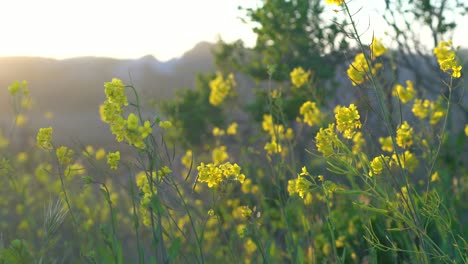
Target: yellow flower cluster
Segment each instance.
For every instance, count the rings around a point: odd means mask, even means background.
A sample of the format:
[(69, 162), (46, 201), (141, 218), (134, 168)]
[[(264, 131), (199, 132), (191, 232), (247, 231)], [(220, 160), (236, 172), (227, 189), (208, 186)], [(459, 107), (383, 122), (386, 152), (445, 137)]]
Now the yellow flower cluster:
[(343, 4), (344, 0), (326, 0), (326, 3), (329, 4), (334, 4), (339, 6)]
[(229, 156), (226, 150), (226, 146), (221, 146), (214, 148), (212, 152), (212, 159), (214, 164), (216, 165), (220, 164), (225, 161), (229, 158)]
[(225, 99), (228, 95), (229, 93), (236, 85), (235, 79), (233, 74), (229, 74), (227, 78), (225, 79), (221, 73), (222, 72), (217, 72), (216, 74), (216, 78), (209, 83), (210, 90), (209, 103), (215, 106), (217, 106), (221, 104)]
[(237, 132), (238, 124), (235, 122), (234, 122), (230, 124), (226, 130), (226, 133), (229, 135), (233, 135), (237, 134)]
[(435, 47), (433, 51), (436, 57), (441, 70), (445, 72), (450, 73), (453, 78), (461, 78), (461, 73), (462, 67), (459, 60), (456, 57), (455, 51), (453, 51), (452, 44), (452, 40), (448, 41), (443, 41), (439, 43), (437, 47)]
[(338, 131), (343, 132), (343, 137), (349, 139), (353, 138), (354, 134), (356, 133), (356, 129), (361, 127), (360, 116), (358, 110), (354, 104), (350, 104), (350, 107), (338, 106), (334, 109), (336, 121)]
[(20, 83), (19, 81), (15, 81), (14, 83), (7, 88), (10, 94), (13, 96), (19, 93), (20, 92), (22, 92), (23, 95), (29, 95), (29, 90), (27, 81), (23, 81)]
[(166, 130), (172, 127), (172, 123), (169, 121), (161, 121), (160, 120), (159, 125), (162, 129)]
[(384, 138), (380, 137), (379, 140), (379, 142), (381, 145), (382, 150), (388, 152), (392, 153), (393, 151), (393, 147), (392, 138), (389, 136)]
[(306, 84), (308, 80), (310, 75), (310, 71), (305, 72), (303, 68), (302, 67), (298, 67), (292, 70), (290, 74), (292, 84), (297, 88), (299, 88), (305, 84)]
[[(148, 211), (148, 207), (152, 206), (151, 205), (151, 199), (153, 195), (153, 194), (151, 190), (150, 182), (148, 181), (148, 177), (146, 172), (141, 172), (136, 175), (136, 184), (139, 189), (142, 196), (141, 200), (140, 201), (140, 210), (142, 214), (142, 220), (144, 225), (146, 226), (150, 226), (151, 224), (151, 216), (149, 212)], [(156, 174), (154, 171), (151, 175), (151, 181), (154, 182), (156, 181)], [(153, 188), (153, 193), (157, 194), (156, 190), (157, 189)]]
[(369, 176), (377, 175), (381, 174), (383, 170), (389, 163), (390, 158), (386, 156), (380, 155), (382, 156), (375, 157), (371, 162), (371, 169), (369, 172)]
[[(400, 154), (401, 167), (408, 170), (409, 172), (413, 172), (419, 165), (419, 160), (410, 152), (406, 150), (401, 156)], [(393, 154), (392, 157), (393, 161), (397, 164), (398, 164), (398, 160), (396, 154)]]
[(405, 149), (405, 148), (410, 147), (413, 143), (413, 129), (405, 120), (404, 123), (400, 125), (397, 129), (396, 134), (396, 142), (398, 146)]
[(107, 154), (107, 163), (110, 167), (111, 169), (116, 170), (118, 169), (118, 164), (120, 160), (120, 152), (118, 151), (115, 152), (111, 152)]
[(202, 163), (197, 167), (198, 173), (198, 181), (207, 183), (209, 188), (216, 187), (218, 186), (227, 179), (231, 179), (243, 183), (245, 179), (245, 175), (241, 173), (241, 167), (235, 163), (231, 165), (230, 161), (222, 164), (218, 165), (212, 163), (206, 164)]
[(268, 153), (269, 155), (279, 153), (285, 153), (286, 149), (283, 148), (280, 142), (282, 140), (292, 140), (294, 137), (293, 129), (289, 128), (285, 130), (285, 126), (278, 124), (274, 124), (272, 116), (265, 114), (263, 117), (262, 126), (263, 130), (269, 134), (272, 140), (266, 144), (264, 148)]
[(287, 189), (290, 196), (291, 195), (297, 194), (303, 199), (309, 193), (312, 185), (312, 183), (308, 180), (305, 178), (310, 175), (307, 170), (306, 167), (303, 167), (301, 173), (299, 174), (298, 175), (297, 179), (289, 180)]
[[(358, 53), (355, 57), (354, 62), (352, 62), (347, 71), (348, 76), (352, 82), (353, 86), (361, 85), (366, 80), (367, 80), (370, 73), (370, 69), (364, 53)], [(372, 60), (386, 53), (387, 50), (380, 41), (374, 37), (371, 44), (371, 48)], [(374, 66), (370, 65), (372, 67), (372, 73), (375, 74), (378, 69), (382, 67), (382, 63), (376, 63)], [(373, 62), (369, 61), (369, 65)]]
[(134, 114), (131, 112), (125, 120), (122, 115), (124, 106), (128, 105), (127, 98), (124, 93), (125, 87), (121, 80), (115, 78), (111, 82), (104, 83), (106, 98), (106, 100), (100, 108), (101, 119), (110, 125), (112, 134), (115, 135), (118, 142), (125, 140), (130, 144), (140, 149), (144, 149), (145, 147), (144, 139), (152, 133), (152, 127), (150, 121), (145, 121), (142, 126), (139, 125), (141, 120)]
[(466, 126), (465, 124), (465, 128), (464, 131), (466, 136), (468, 136), (468, 123)]
[(40, 128), (37, 135), (36, 139), (37, 143), (37, 146), (41, 148), (46, 150), (50, 150), (53, 148), (52, 143), (52, 136), (53, 128), (51, 127), (47, 127), (49, 128)]
[(429, 122), (432, 126), (433, 125), (437, 124), (446, 114), (446, 110), (444, 107), (444, 103), (443, 98), (439, 96), (439, 98), (435, 102), (427, 100), (426, 98), (425, 100), (419, 99), (415, 99), (412, 109), (413, 114), (420, 119), (423, 119), (429, 116)]
[(303, 117), (303, 122), (306, 123), (310, 126), (320, 124), (320, 122), (322, 118), (322, 114), (319, 109), (316, 105), (316, 103), (314, 102), (307, 101), (300, 107), (300, 111), (299, 112)]
[(409, 80), (407, 80), (406, 83), (407, 86), (406, 89), (401, 85), (399, 84), (395, 85), (392, 92), (392, 95), (399, 98), (402, 103), (405, 104), (413, 99), (416, 94), (416, 92), (413, 86), (413, 83)]
[(335, 125), (336, 124), (333, 123), (329, 124), (328, 128), (320, 128), (319, 132), (317, 133), (315, 138), (317, 150), (323, 154), (323, 156), (327, 157), (333, 154), (335, 154), (334, 153), (339, 141), (337, 134), (335, 132)]
[(60, 164), (64, 165), (69, 164), (72, 162), (73, 158), (73, 154), (74, 154), (73, 150), (69, 149), (65, 146), (62, 146), (56, 149), (56, 155), (58, 160)]
[(192, 150), (187, 150), (185, 154), (181, 159), (181, 162), (185, 168), (189, 169), (190, 168), (192, 164), (193, 154)]

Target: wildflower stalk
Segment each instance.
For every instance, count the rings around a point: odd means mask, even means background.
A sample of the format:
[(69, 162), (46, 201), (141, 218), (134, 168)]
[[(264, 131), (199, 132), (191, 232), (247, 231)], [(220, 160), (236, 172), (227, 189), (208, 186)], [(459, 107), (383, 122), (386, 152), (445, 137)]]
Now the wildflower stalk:
[[(366, 73), (370, 80), (373, 88), (377, 95), (378, 103), (387, 131), (390, 136), (392, 140), (393, 147), (396, 151), (397, 145), (395, 136), (393, 133), (392, 127), (390, 119), (388, 112), (384, 103), (384, 93), (382, 87), (378, 85), (374, 75), (371, 70)], [(410, 210), (415, 225), (419, 227), (420, 223), (419, 214), (413, 198), (409, 186), (408, 180), (407, 173), (406, 169), (402, 169), (402, 174), (405, 186), (408, 191), (409, 205), (414, 210)], [(345, 9), (347, 15), (350, 19), (354, 34), (362, 53), (364, 54), (365, 59), (368, 69), (371, 69), (371, 64), (369, 59), (364, 50), (364, 45), (363, 45), (355, 23), (353, 19), (352, 15), (346, 2), (343, 2)], [(424, 235), (418, 228), (415, 230), (423, 249), (424, 254), (424, 258), (423, 262), (427, 262), (427, 258), (426, 254), (427, 250)], [(397, 162), (400, 168), (403, 168), (401, 158), (399, 154), (395, 151)]]

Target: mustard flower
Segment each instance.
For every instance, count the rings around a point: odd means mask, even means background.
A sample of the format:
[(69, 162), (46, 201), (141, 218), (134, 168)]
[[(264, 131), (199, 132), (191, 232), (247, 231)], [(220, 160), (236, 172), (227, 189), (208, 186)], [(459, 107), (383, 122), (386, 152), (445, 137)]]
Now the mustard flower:
[(193, 156), (192, 150), (187, 150), (184, 156), (182, 157), (181, 162), (184, 166), (184, 167), (188, 169), (190, 168), (192, 164)]
[(151, 123), (149, 121), (145, 121), (143, 126), (140, 126), (138, 129), (138, 130), (141, 135), (142, 139), (145, 139), (148, 135), (152, 134), (152, 130)]
[(310, 75), (310, 71), (305, 72), (303, 68), (302, 67), (298, 67), (293, 69), (290, 74), (292, 84), (297, 88), (299, 88), (305, 84), (306, 84)]
[(398, 127), (396, 133), (396, 142), (399, 147), (404, 148), (410, 147), (413, 143), (413, 129), (406, 121)]
[(392, 93), (393, 96), (398, 97), (403, 104), (405, 104), (413, 99), (416, 94), (416, 92), (413, 86), (413, 83), (409, 80), (406, 81), (407, 88), (405, 89), (402, 85), (398, 84), (394, 86)]
[(322, 118), (322, 115), (320, 111), (317, 107), (315, 102), (306, 101), (300, 108), (300, 109), (299, 113), (303, 116), (303, 122), (309, 124), (307, 125), (311, 126), (319, 124)]
[(421, 119), (423, 119), (427, 117), (429, 113), (430, 104), (431, 104), (429, 100), (415, 99), (412, 109), (413, 114), (417, 117)]
[(334, 123), (330, 123), (332, 124), (329, 124), (328, 128), (320, 128), (319, 132), (317, 133), (315, 138), (317, 150), (322, 153), (325, 157), (329, 156), (335, 153), (335, 148), (336, 148), (339, 141), (338, 137), (335, 132), (335, 130)]
[(226, 130), (226, 133), (229, 135), (235, 135), (237, 132), (238, 124), (235, 122), (234, 122), (230, 124)]
[(379, 143), (381, 144), (381, 148), (383, 151), (390, 152), (390, 153), (393, 152), (393, 144), (392, 139), (389, 135), (389, 137), (382, 138), (381, 136), (379, 139)]
[(356, 132), (356, 129), (361, 127), (360, 116), (358, 111), (355, 105), (351, 104), (349, 107), (337, 106), (335, 109), (335, 115), (337, 127), (337, 130), (343, 133), (343, 137), (351, 140)]
[(133, 130), (137, 130), (139, 123), (139, 119), (134, 113), (130, 113), (127, 119), (126, 124), (127, 125), (127, 129)]
[(371, 53), (374, 58), (378, 57), (386, 53), (387, 52), (387, 48), (382, 44), (381, 40), (377, 39), (374, 36), (372, 42), (370, 46), (371, 50)]
[(430, 107), (430, 112), (429, 123), (432, 125), (434, 125), (438, 123), (446, 114), (446, 106), (443, 97), (439, 96), (436, 102), (431, 102)]
[(159, 125), (162, 129), (166, 129), (165, 130), (170, 128), (171, 126), (172, 128), (172, 123), (169, 121), (161, 121), (159, 124)]
[(369, 172), (369, 176), (377, 175), (381, 174), (386, 165), (387, 164), (388, 164), (390, 158), (382, 155), (381, 156), (375, 157), (371, 162), (371, 169)]
[(56, 149), (56, 154), (57, 158), (60, 163), (60, 164), (65, 165), (71, 163), (73, 158), (73, 150), (69, 149), (65, 146), (62, 146)]
[(437, 171), (435, 172), (431, 175), (431, 180), (429, 181), (433, 182), (440, 181), (440, 178), (438, 173)]
[(41, 148), (46, 150), (50, 150), (53, 148), (52, 145), (51, 140), (52, 142), (52, 135), (53, 131), (52, 127), (47, 127), (49, 128), (40, 128), (37, 135), (36, 139), (37, 143), (37, 146)]
[(100, 160), (106, 156), (106, 151), (102, 148), (100, 148), (96, 151), (95, 156), (96, 160)]
[(230, 92), (236, 85), (233, 74), (229, 74), (227, 78), (225, 79), (221, 73), (217, 71), (216, 76), (216, 78), (209, 83), (210, 90), (209, 103), (215, 106), (217, 106), (221, 104), (229, 94)]
[(355, 154), (357, 154), (361, 152), (362, 151), (362, 147), (366, 144), (365, 138), (364, 140), (362, 132), (357, 132), (354, 136), (352, 140), (353, 140), (352, 152)]
[(15, 121), (15, 125), (19, 127), (21, 127), (25, 125), (28, 121), (28, 117), (26, 115), (22, 114), (18, 114), (16, 117)]
[[(400, 156), (401, 165), (403, 169), (407, 169), (409, 172), (413, 172), (419, 165), (419, 161), (412, 153), (407, 150)], [(394, 154), (393, 153), (392, 158), (398, 166), (398, 160), (396, 154)]]
[(197, 167), (198, 173), (198, 181), (207, 183), (209, 188), (217, 187), (225, 180), (231, 179), (243, 183), (245, 179), (245, 175), (241, 173), (241, 167), (236, 164), (237, 163), (231, 164), (230, 161), (219, 165), (216, 165), (212, 163), (206, 164), (202, 163)]
[(367, 77), (368, 71), (369, 73), (369, 68), (366, 61), (365, 56), (363, 53), (358, 53), (355, 57), (354, 63), (353, 61), (348, 68), (347, 73), (347, 74), (353, 85), (354, 86), (364, 83)]
[(107, 155), (107, 162), (111, 169), (116, 170), (118, 169), (118, 164), (120, 160), (120, 152), (118, 151), (114, 152), (109, 152)]
[(29, 95), (28, 82), (26, 81), (18, 82), (20, 81), (16, 81), (7, 88), (10, 94), (13, 96), (21, 92), (24, 94), (22, 95)]
[(326, 0), (326, 3), (329, 4), (334, 4), (339, 6), (343, 4), (344, 0)]
[(213, 136), (215, 136), (216, 137), (225, 135), (225, 131), (224, 130), (217, 127), (214, 127), (212, 131)]
[(124, 106), (128, 105), (128, 103), (126, 95), (124, 94), (125, 86), (121, 80), (119, 79), (114, 78), (111, 82), (107, 82), (104, 84), (106, 97), (108, 102), (117, 104), (119, 106)]
[(212, 152), (212, 158), (213, 162), (215, 165), (220, 164), (225, 161), (229, 158), (229, 156), (226, 150), (226, 146), (219, 146), (221, 147), (214, 148)]
[(435, 47), (433, 51), (436, 57), (439, 64), (441, 70), (451, 74), (453, 78), (461, 78), (461, 73), (462, 67), (459, 60), (456, 58), (456, 54), (452, 47), (452, 40), (448, 41), (442, 41)]

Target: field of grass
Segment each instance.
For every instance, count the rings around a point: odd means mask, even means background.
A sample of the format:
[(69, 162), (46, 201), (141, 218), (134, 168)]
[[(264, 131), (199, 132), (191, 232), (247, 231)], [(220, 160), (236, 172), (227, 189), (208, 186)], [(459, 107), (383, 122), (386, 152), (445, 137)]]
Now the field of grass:
[[(218, 263), (222, 261), (229, 263), (468, 263), (468, 129), (467, 118), (452, 112), (455, 107), (464, 108), (462, 95), (465, 88), (462, 76), (463, 65), (451, 41), (441, 41), (432, 54), (439, 67), (438, 95), (428, 96), (410, 80), (400, 84), (389, 85), (386, 81), (391, 53), (377, 36), (368, 45), (355, 38), (359, 53), (353, 54), (345, 73), (358, 100), (334, 94), (343, 103), (334, 104), (317, 95), (312, 69), (293, 68), (287, 84), (272, 85), (277, 65), (268, 65), (269, 82), (264, 90), (264, 114), (259, 115), (260, 122), (246, 116), (241, 98), (235, 96), (238, 85), (235, 74), (218, 72), (206, 83), (206, 97), (188, 93), (201, 106), (186, 110), (177, 109), (178, 115), (159, 116), (154, 113), (134, 87), (114, 78), (104, 83), (105, 100), (95, 114), (96, 119), (76, 117), (54, 122), (70, 122), (70, 127), (84, 136), (68, 142), (54, 130), (52, 113), (41, 113), (41, 123), (50, 123), (34, 132), (28, 130), (26, 119), (39, 119), (26, 80), (13, 83), (8, 88), (13, 115), (7, 126), (0, 128), (0, 264), (15, 263)], [(189, 144), (181, 131), (190, 127), (183, 121), (195, 126), (202, 106), (206, 108), (201, 120), (213, 120), (201, 136), (200, 144)], [(87, 141), (87, 130), (103, 132), (102, 123), (112, 144)], [(285, 107), (293, 96), (302, 97), (301, 105), (293, 110), (294, 118), (288, 118)], [(346, 2), (326, 0), (342, 7), (344, 13), (353, 22)], [(219, 113), (225, 114), (220, 125), (215, 125)]]

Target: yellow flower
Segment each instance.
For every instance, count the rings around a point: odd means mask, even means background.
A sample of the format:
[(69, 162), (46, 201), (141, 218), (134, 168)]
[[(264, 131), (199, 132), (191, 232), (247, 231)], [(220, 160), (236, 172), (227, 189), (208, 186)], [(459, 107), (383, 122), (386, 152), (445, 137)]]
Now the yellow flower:
[(298, 67), (292, 70), (290, 74), (292, 84), (297, 88), (299, 88), (305, 84), (307, 82), (310, 75), (310, 71), (305, 72), (303, 68), (302, 67)]
[(17, 154), (16, 158), (19, 163), (23, 163), (23, 162), (27, 161), (28, 157), (28, 154), (25, 152), (21, 152)]
[(406, 121), (398, 127), (396, 133), (396, 144), (402, 148), (406, 148), (412, 145), (413, 143), (413, 138), (412, 140), (413, 134), (413, 128), (409, 126), (409, 125)]
[(212, 159), (214, 164), (216, 165), (221, 163), (227, 160), (229, 157), (228, 153), (226, 151), (226, 146), (219, 146), (221, 147), (214, 148), (212, 152)]
[(106, 151), (102, 148), (99, 148), (96, 152), (95, 156), (96, 160), (101, 160), (106, 155)]
[(464, 131), (466, 136), (468, 136), (468, 123), (466, 126), (465, 124), (465, 128)]
[[(142, 139), (144, 139), (149, 135), (152, 133), (152, 129), (151, 124), (149, 121), (145, 121), (143, 126), (138, 127), (138, 130), (140, 134)], [(166, 122), (168, 122), (167, 120)]]
[(344, 0), (326, 0), (326, 3), (329, 4), (334, 4), (339, 6), (343, 4)]
[(361, 127), (360, 116), (356, 107), (353, 103), (348, 107), (338, 106), (334, 109), (337, 127), (337, 130), (343, 133), (343, 137), (349, 139), (353, 138), (354, 134), (357, 132), (354, 130)]
[(226, 133), (225, 132), (224, 130), (217, 127), (214, 127), (212, 131), (213, 136), (218, 137), (218, 136), (222, 136)]
[(24, 126), (27, 122), (28, 121), (28, 117), (26, 115), (22, 114), (18, 114), (16, 117), (16, 126), (20, 127)]
[(120, 152), (118, 151), (114, 152), (111, 152), (107, 154), (107, 162), (109, 165), (111, 169), (116, 170), (118, 169), (118, 164), (120, 160)]
[(319, 124), (322, 118), (322, 115), (320, 111), (317, 107), (315, 102), (306, 101), (300, 108), (300, 109), (299, 113), (303, 116), (303, 122), (309, 124), (307, 125), (311, 126)]
[(427, 117), (429, 113), (430, 101), (426, 99), (426, 100), (423, 101), (422, 99), (415, 99), (412, 109), (413, 114), (417, 117), (421, 119), (423, 119)]
[(181, 162), (184, 166), (185, 167), (188, 169), (191, 167), (192, 163), (193, 155), (192, 150), (187, 150), (184, 156), (182, 157)]
[(369, 68), (366, 61), (365, 56), (363, 53), (358, 53), (355, 57), (354, 63), (353, 61), (348, 68), (347, 72), (348, 76), (352, 82), (353, 86), (355, 86), (363, 83), (367, 79), (367, 75), (369, 71)]
[(389, 161), (389, 157), (388, 157), (381, 155), (382, 156), (375, 157), (372, 161), (370, 165), (371, 165), (371, 171), (369, 171), (369, 176), (377, 175), (381, 174), (384, 168)]
[(216, 187), (220, 185), (225, 179), (232, 179), (241, 183), (244, 183), (245, 175), (241, 173), (241, 167), (236, 164), (237, 163), (231, 164), (230, 161), (219, 165), (216, 165), (212, 163), (206, 164), (202, 163), (197, 167), (198, 173), (198, 181), (207, 183), (209, 188)]
[(440, 180), (440, 178), (438, 173), (437, 171), (431, 175), (431, 182), (441, 181)]
[(232, 122), (234, 123), (230, 124), (226, 130), (226, 133), (229, 135), (235, 135), (237, 133), (237, 129), (238, 125), (236, 122)]
[(49, 128), (40, 128), (39, 130), (36, 139), (38, 148), (39, 147), (47, 150), (51, 150), (53, 148), (52, 145), (51, 140), (52, 142), (52, 134), (53, 130), (52, 127), (47, 127)]
[[(407, 151), (405, 151), (401, 156), (400, 154), (400, 159), (402, 168), (406, 169), (410, 172), (412, 172), (419, 166), (419, 162), (417, 158), (411, 152)], [(396, 154), (394, 154), (393, 153), (392, 158), (398, 166), (398, 160)]]
[(225, 79), (221, 73), (222, 72), (217, 72), (216, 74), (216, 78), (209, 83), (210, 90), (209, 103), (215, 106), (217, 106), (221, 104), (229, 94), (229, 93), (236, 85), (233, 74), (229, 74), (227, 78)]
[(56, 153), (57, 158), (60, 163), (64, 165), (71, 163), (73, 158), (73, 154), (74, 154), (73, 150), (69, 149), (65, 146), (60, 146), (62, 147), (57, 148)]
[(374, 37), (370, 46), (371, 50), (371, 53), (374, 58), (378, 57), (386, 53), (387, 52), (387, 48), (383, 46), (383, 45), (379, 39), (377, 39)]
[(390, 137), (383, 138), (379, 138), (379, 142), (381, 145), (382, 150), (388, 152), (393, 152), (393, 145), (391, 137), (389, 136)]
[(319, 132), (317, 133), (315, 138), (317, 150), (322, 153), (325, 157), (332, 155), (334, 152), (339, 140), (337, 135), (336, 135), (334, 127), (334, 123), (330, 123), (332, 124), (329, 124), (328, 128), (320, 128)]
[(358, 132), (354, 135), (353, 139), (353, 143), (354, 143), (352, 147), (352, 152), (355, 154), (357, 154), (361, 152), (362, 151), (362, 147), (366, 144), (365, 138), (364, 140), (362, 132)]
[(106, 97), (109, 102), (110, 103), (114, 103), (118, 105), (119, 106), (124, 106), (128, 105), (127, 97), (124, 95), (125, 86), (121, 80), (119, 79), (114, 78), (111, 82), (107, 82), (104, 84)]
[(406, 81), (407, 86), (406, 90), (402, 85), (399, 84), (395, 85), (393, 90), (392, 95), (398, 97), (403, 104), (405, 104), (413, 99), (416, 94), (416, 92), (413, 86), (413, 83), (409, 80)]
[(445, 72), (450, 73), (450, 71), (453, 78), (460, 78), (461, 74), (462, 66), (460, 65), (460, 61), (456, 58), (456, 54), (453, 50), (452, 45), (452, 40), (448, 41), (442, 41), (435, 47), (433, 51), (438, 61), (441, 70)]
[(27, 81), (22, 81), (21, 83), (18, 81), (16, 81), (8, 87), (8, 89), (9, 93), (13, 96), (17, 94), (18, 92), (22, 91), (23, 93), (23, 95), (29, 95), (29, 90), (27, 86), (29, 86), (28, 85)]
[(161, 121), (160, 123), (159, 121), (159, 126), (163, 129), (167, 129), (171, 127), (172, 127), (172, 123), (169, 121)]

